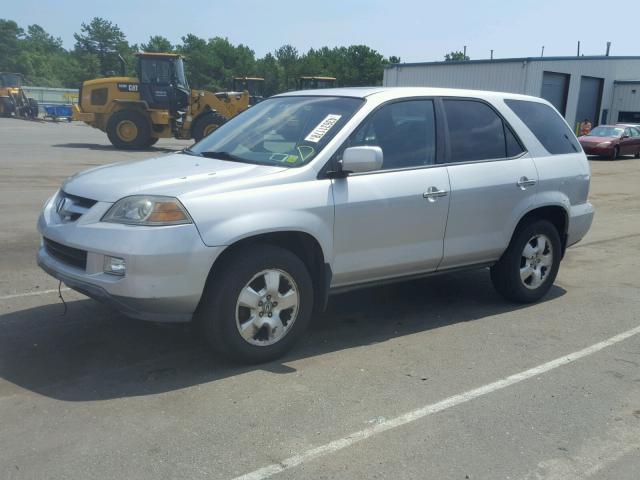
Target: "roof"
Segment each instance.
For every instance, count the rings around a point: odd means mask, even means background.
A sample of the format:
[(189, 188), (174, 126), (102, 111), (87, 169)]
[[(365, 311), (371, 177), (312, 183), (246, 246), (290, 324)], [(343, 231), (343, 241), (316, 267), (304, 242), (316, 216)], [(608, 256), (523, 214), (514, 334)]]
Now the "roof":
[(526, 95), (492, 91), (446, 88), (420, 87), (349, 87), (345, 88), (336, 88), (296, 91), (288, 92), (277, 95), (274, 97), (293, 96), (333, 96), (359, 98), (382, 95), (387, 99), (419, 97), (467, 97), (485, 99), (517, 99), (541, 102), (547, 102), (539, 98)]
[(174, 53), (149, 52), (137, 52), (136, 54), (137, 56), (154, 57), (163, 57), (176, 58), (180, 58), (183, 56), (182, 55)]
[(275, 96), (298, 96), (302, 95), (325, 96), (340, 96), (349, 97), (364, 98), (372, 94), (386, 90), (389, 87), (347, 87), (345, 88), (331, 88), (308, 90), (293, 91), (282, 93)]
[(442, 61), (424, 62), (404, 63), (392, 64), (385, 67), (387, 69), (391, 69), (401, 67), (426, 66), (453, 65), (464, 65), (490, 63), (513, 63), (532, 62), (555, 61), (581, 61), (604, 60), (608, 61), (617, 60), (640, 60), (640, 56), (552, 56), (547, 57), (525, 57), (513, 58), (491, 59), (468, 60), (452, 61)]

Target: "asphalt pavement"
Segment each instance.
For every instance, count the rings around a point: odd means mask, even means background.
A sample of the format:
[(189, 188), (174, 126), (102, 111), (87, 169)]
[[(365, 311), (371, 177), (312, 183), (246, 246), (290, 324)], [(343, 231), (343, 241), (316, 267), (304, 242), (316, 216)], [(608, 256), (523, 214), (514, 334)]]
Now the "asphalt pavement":
[(35, 226), (40, 207), (68, 175), (93, 166), (161, 155), (186, 147), (190, 142), (164, 139), (146, 152), (124, 152), (113, 149), (103, 133), (76, 122), (71, 124), (0, 119), (0, 379), (0, 478), (5, 479), (276, 479), (640, 479), (640, 159), (592, 160), (591, 199), (597, 209), (593, 228), (584, 240), (567, 252), (554, 287), (541, 303), (526, 306), (507, 303), (493, 290), (486, 270), (450, 274), (332, 296), (327, 312), (317, 316), (301, 344), (280, 361), (254, 367), (237, 366), (210, 354), (190, 325), (161, 325), (131, 320), (73, 291), (63, 290), (67, 312), (58, 297), (58, 283), (39, 269), (34, 258), (40, 241)]

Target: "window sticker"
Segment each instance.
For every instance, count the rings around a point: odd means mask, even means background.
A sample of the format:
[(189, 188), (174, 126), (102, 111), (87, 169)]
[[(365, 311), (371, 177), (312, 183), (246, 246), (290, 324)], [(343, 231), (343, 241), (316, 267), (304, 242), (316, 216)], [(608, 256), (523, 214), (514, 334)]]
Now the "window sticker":
[(333, 114), (329, 114), (310, 132), (304, 140), (308, 142), (317, 143), (321, 140), (328, 131), (338, 122), (342, 115)]

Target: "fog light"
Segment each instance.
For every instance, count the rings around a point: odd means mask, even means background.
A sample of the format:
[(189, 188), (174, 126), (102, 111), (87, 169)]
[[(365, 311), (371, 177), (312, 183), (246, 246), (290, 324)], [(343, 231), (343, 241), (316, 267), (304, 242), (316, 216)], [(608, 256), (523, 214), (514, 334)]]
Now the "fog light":
[(116, 257), (105, 256), (104, 263), (104, 273), (120, 276), (124, 276), (126, 271), (126, 265), (124, 259)]

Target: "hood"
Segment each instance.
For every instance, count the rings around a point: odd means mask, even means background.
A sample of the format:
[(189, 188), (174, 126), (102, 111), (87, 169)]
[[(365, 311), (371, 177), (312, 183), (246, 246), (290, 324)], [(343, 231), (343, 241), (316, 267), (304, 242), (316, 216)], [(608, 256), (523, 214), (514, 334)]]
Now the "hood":
[(593, 144), (595, 144), (605, 142), (614, 142), (620, 139), (618, 138), (620, 137), (610, 137), (588, 136), (582, 136), (578, 139), (580, 143)]
[(247, 164), (182, 154), (173, 154), (140, 161), (112, 164), (91, 169), (77, 174), (65, 181), (62, 188), (66, 193), (95, 200), (112, 203), (124, 197), (138, 194), (161, 195), (179, 197), (183, 194), (194, 190), (219, 186), (223, 191), (225, 185), (250, 183), (253, 179), (286, 170), (282, 167)]

